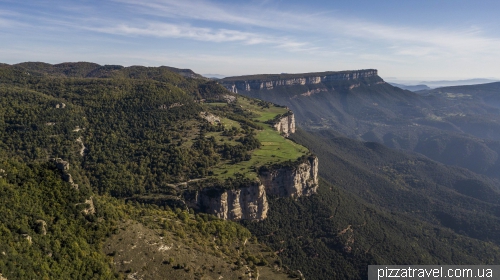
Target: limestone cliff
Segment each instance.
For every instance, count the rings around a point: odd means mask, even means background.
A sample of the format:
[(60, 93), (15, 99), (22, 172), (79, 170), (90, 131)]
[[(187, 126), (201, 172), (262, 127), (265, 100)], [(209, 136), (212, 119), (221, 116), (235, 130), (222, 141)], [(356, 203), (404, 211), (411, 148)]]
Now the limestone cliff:
[(278, 119), (276, 121), (273, 125), (274, 128), (279, 132), (286, 137), (289, 137), (290, 134), (295, 133), (295, 119), (294, 115), (291, 111), (283, 116), (282, 116)]
[(200, 191), (197, 191), (190, 201), (187, 201), (188, 205), (194, 208), (216, 216), (221, 219), (228, 220), (246, 220), (259, 221), (264, 219), (267, 217), (268, 205), (265, 187), (259, 183), (255, 182), (246, 187), (232, 190), (228, 190), (220, 188), (206, 188)]
[(303, 196), (308, 196), (316, 193), (318, 185), (318, 160), (316, 156), (310, 156), (288, 165), (264, 167), (259, 170), (259, 180), (242, 187), (235, 189), (227, 189), (220, 187), (208, 187), (185, 196), (185, 201), (188, 206), (207, 213), (212, 214), (222, 219), (229, 220), (245, 220), (260, 221), (265, 219), (269, 210), (268, 201), (268, 195), (276, 198), (283, 197), (288, 197), (297, 198)]
[(303, 74), (264, 75), (256, 76), (229, 77), (220, 80), (220, 84), (230, 91), (236, 93), (243, 91), (270, 89), (281, 86), (304, 85), (315, 84), (330, 81), (355, 80), (379, 75), (376, 69), (368, 69), (366, 70), (347, 71), (335, 72), (307, 73)]
[(266, 188), (266, 194), (277, 197), (289, 197), (296, 198), (302, 196), (307, 196), (316, 193), (318, 185), (318, 158), (314, 156), (311, 156), (306, 159), (293, 164), (290, 166), (277, 166), (269, 168), (261, 168), (259, 175), (260, 180)]

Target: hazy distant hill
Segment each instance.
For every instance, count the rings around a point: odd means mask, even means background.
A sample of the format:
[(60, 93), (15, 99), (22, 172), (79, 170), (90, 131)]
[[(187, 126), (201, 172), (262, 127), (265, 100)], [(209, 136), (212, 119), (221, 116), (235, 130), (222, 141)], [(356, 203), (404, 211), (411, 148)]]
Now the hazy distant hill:
[(431, 88), (424, 84), (414, 85), (407, 85), (395, 83), (388, 83), (396, 87), (398, 87), (405, 90), (409, 90), (414, 92), (417, 91), (423, 90), (427, 90), (431, 89)]
[(447, 87), (442, 87), (430, 90), (419, 91), (418, 93), (424, 95), (433, 95), (442, 97), (448, 99), (452, 100), (467, 101), (474, 101), (481, 105), (490, 106), (494, 106), (500, 108), (500, 82), (492, 82), (494, 83), (489, 83), (474, 85), (453, 86)]
[(475, 79), (455, 80), (430, 81), (423, 81), (418, 83), (420, 84), (424, 84), (432, 88), (451, 86), (471, 85), (475, 85), (489, 83), (496, 82), (499, 80), (491, 79), (477, 78)]

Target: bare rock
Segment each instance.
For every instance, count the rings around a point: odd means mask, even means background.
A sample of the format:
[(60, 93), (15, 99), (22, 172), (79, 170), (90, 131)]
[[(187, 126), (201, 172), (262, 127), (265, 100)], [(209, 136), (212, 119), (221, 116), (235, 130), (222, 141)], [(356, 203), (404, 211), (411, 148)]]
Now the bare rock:
[(290, 134), (295, 133), (296, 129), (295, 120), (294, 114), (290, 111), (290, 112), (286, 114), (273, 125), (275, 129), (286, 137), (290, 137)]
[(220, 123), (220, 118), (208, 112), (200, 112), (200, 116), (204, 119), (206, 120), (211, 124)]
[(83, 209), (82, 212), (86, 215), (94, 215), (96, 211), (95, 208), (93, 201), (93, 197), (88, 198), (90, 199), (85, 200), (84, 204), (86, 204), (88, 205), (87, 208)]
[(37, 231), (39, 234), (46, 235), (47, 233), (47, 223), (43, 220), (36, 220), (35, 223), (37, 226)]
[(376, 69), (368, 69), (366, 70), (334, 72), (325, 72), (312, 74), (302, 74), (304, 77), (280, 78), (279, 76), (267, 78), (263, 80), (255, 79), (248, 77), (242, 76), (241, 79), (235, 80), (232, 78), (230, 80), (220, 79), (220, 84), (233, 93), (238, 93), (238, 91), (267, 90), (282, 86), (303, 85), (319, 84), (320, 83), (330, 81), (355, 80), (379, 75)]
[(294, 166), (285, 166), (276, 168), (276, 167), (260, 171), (259, 177), (262, 183), (266, 188), (266, 192), (270, 195), (280, 197), (289, 197), (296, 198), (302, 196), (308, 196), (316, 193), (318, 186), (318, 160), (316, 156), (311, 156), (305, 161)]
[(194, 199), (194, 207), (225, 220), (244, 220), (259, 221), (265, 219), (269, 208), (266, 194), (265, 187), (257, 182), (255, 182), (246, 187), (233, 190), (227, 190), (216, 188), (207, 188), (197, 193)]
[(62, 170), (60, 171), (65, 171), (69, 170), (70, 166), (69, 167), (69, 162), (65, 161), (60, 158), (59, 158), (54, 159), (54, 160), (56, 164), (57, 169)]

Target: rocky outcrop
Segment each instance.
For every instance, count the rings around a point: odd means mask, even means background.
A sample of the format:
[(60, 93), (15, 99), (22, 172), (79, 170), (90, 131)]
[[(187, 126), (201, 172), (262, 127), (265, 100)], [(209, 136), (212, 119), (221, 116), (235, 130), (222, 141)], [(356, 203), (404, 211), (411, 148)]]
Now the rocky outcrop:
[(58, 158), (54, 159), (54, 160), (56, 164), (57, 169), (62, 170), (60, 171), (65, 171), (69, 170), (69, 164), (68, 162), (61, 159), (61, 158)]
[(373, 69), (369, 69), (365, 70), (350, 71), (334, 72), (327, 72), (302, 74), (286, 75), (264, 76), (258, 79), (254, 76), (231, 77), (220, 80), (220, 84), (230, 91), (236, 93), (243, 91), (258, 90), (269, 90), (281, 86), (303, 85), (318, 84), (323, 82), (332, 81), (354, 80), (368, 77), (377, 76), (378, 74), (377, 70)]
[(289, 197), (296, 198), (302, 196), (308, 196), (317, 192), (318, 184), (318, 158), (314, 156), (311, 156), (306, 159), (293, 165), (270, 168), (263, 168), (259, 173), (260, 180), (266, 188), (266, 194), (277, 197)]
[(259, 180), (237, 189), (225, 189), (221, 187), (208, 187), (185, 196), (185, 203), (190, 207), (206, 213), (214, 215), (221, 219), (230, 220), (243, 220), (260, 221), (265, 219), (269, 210), (268, 201), (268, 196), (277, 197), (288, 197), (297, 198), (303, 196), (308, 196), (316, 193), (318, 186), (318, 159), (314, 156), (310, 156), (288, 166), (276, 166), (265, 168), (261, 168), (259, 172)]
[(255, 182), (246, 187), (232, 190), (228, 190), (220, 188), (206, 188), (200, 191), (197, 191), (188, 203), (191, 207), (216, 216), (221, 219), (228, 220), (246, 220), (259, 221), (264, 219), (267, 217), (268, 205), (265, 187), (259, 183)]
[(86, 148), (84, 144), (81, 135), (80, 137), (76, 139), (76, 142), (80, 144), (81, 146), (80, 150), (79, 151), (80, 156), (84, 156), (85, 154), (85, 152)]
[(290, 134), (295, 133), (295, 118), (293, 112), (288, 112), (290, 113), (286, 114), (277, 120), (277, 121), (273, 126), (276, 130), (286, 137), (289, 137)]
[(70, 183), (73, 188), (77, 189), (79, 188), (78, 184), (75, 184), (72, 178), (71, 174), (68, 173), (68, 171), (70, 167), (69, 162), (65, 161), (60, 158), (54, 158), (56, 159), (52, 159), (55, 163), (57, 169), (61, 171), (61, 176), (63, 180), (64, 181)]
[(85, 215), (94, 215), (96, 212), (93, 200), (93, 197), (88, 198), (90, 199), (86, 199), (84, 203), (79, 203), (75, 205), (79, 205), (84, 204), (85, 206), (85, 208), (80, 211)]
[(35, 222), (37, 234), (38, 233), (42, 235), (46, 235), (47, 233), (47, 223), (43, 220), (36, 220)]
[(200, 112), (200, 116), (204, 119), (208, 121), (211, 124), (215, 124), (220, 123), (220, 118), (208, 112)]

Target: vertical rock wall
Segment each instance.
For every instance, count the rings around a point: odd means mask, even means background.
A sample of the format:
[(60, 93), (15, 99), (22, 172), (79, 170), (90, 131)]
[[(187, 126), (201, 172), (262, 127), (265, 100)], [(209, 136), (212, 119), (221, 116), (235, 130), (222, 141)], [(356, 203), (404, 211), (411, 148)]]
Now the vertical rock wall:
[(275, 129), (286, 137), (289, 137), (290, 134), (295, 133), (296, 128), (295, 125), (295, 118), (293, 113), (291, 113), (279, 120), (274, 126)]
[(261, 172), (260, 173), (259, 177), (262, 183), (266, 188), (266, 194), (277, 197), (289, 197), (296, 198), (302, 196), (308, 196), (317, 192), (318, 182), (318, 161), (317, 157), (311, 157), (305, 162), (301, 163), (296, 166), (285, 166), (277, 169), (273, 169)]
[(303, 196), (308, 196), (316, 193), (318, 186), (318, 158), (311, 156), (304, 161), (293, 166), (285, 166), (260, 172), (259, 178), (260, 182), (253, 183), (246, 187), (232, 190), (220, 188), (206, 188), (196, 193), (185, 201), (188, 206), (225, 220), (243, 220), (260, 221), (266, 219), (269, 208), (267, 196), (280, 197), (288, 197), (297, 198)]
[(245, 79), (245, 76), (241, 76), (241, 80), (234, 80), (234, 78), (227, 80), (224, 79), (220, 80), (220, 84), (232, 92), (237, 93), (241, 91), (260, 90), (265, 89), (269, 90), (279, 86), (303, 85), (314, 84), (318, 84), (322, 82), (330, 81), (353, 80), (370, 77), (378, 75), (378, 71), (374, 69), (370, 69), (366, 70), (349, 71), (337, 72), (329, 72), (317, 73), (318, 76), (312, 76), (283, 79), (265, 80)]
[(255, 183), (247, 187), (233, 190), (228, 190), (208, 188), (200, 191), (194, 199), (196, 201), (194, 206), (200, 210), (216, 216), (221, 219), (228, 220), (248, 220), (259, 221), (264, 219), (267, 217), (268, 205), (265, 188), (263, 185)]

